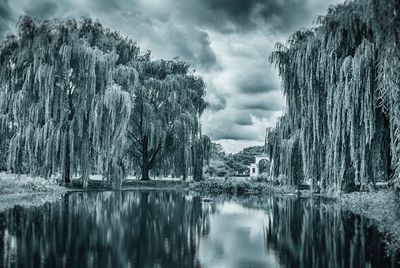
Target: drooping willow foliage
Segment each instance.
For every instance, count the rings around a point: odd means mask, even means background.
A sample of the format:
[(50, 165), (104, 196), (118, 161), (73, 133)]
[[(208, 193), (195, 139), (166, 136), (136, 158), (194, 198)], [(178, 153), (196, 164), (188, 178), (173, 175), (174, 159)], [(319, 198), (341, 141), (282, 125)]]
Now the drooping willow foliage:
[(311, 30), (301, 30), (294, 33), (286, 44), (277, 44), (276, 49), (270, 56), (270, 60), (277, 67), (282, 78), (284, 92), (287, 102), (286, 110), (276, 127), (269, 135), (269, 150), (273, 163), (272, 172), (275, 177), (283, 175), (289, 183), (296, 184), (305, 179), (312, 179), (313, 186), (320, 185), (322, 190), (337, 191), (363, 190), (374, 186), (374, 182), (391, 180), (398, 187), (400, 183), (399, 174), (399, 164), (400, 89), (399, 4), (394, 0), (356, 0), (330, 8), (327, 15), (319, 18), (317, 26)]
[(152, 62), (137, 67), (143, 74), (143, 81), (136, 93), (132, 123), (128, 129), (128, 137), (133, 145), (133, 157), (137, 159), (142, 172), (141, 176), (143, 180), (149, 179), (149, 170), (155, 167), (160, 175), (166, 175), (173, 169), (175, 176), (187, 177), (189, 170), (193, 170), (195, 160), (201, 156), (201, 152), (196, 150), (197, 140), (202, 140), (200, 123), (199, 118), (207, 106), (204, 100), (205, 92), (205, 85), (201, 78), (188, 74), (189, 64), (177, 61)]
[[(173, 169), (183, 162), (182, 170), (189, 171), (192, 166), (192, 154), (187, 152), (201, 135), (199, 119), (206, 106), (204, 99), (205, 87), (203, 80), (189, 71), (189, 65), (177, 59), (169, 60), (152, 60), (149, 52), (142, 53), (135, 43), (89, 19), (60, 21), (43, 21), (23, 16), (18, 23), (18, 34), (9, 36), (0, 46), (0, 162), (0, 168), (16, 173), (27, 173), (48, 177), (59, 174), (68, 183), (73, 175), (81, 177), (86, 185), (90, 173), (100, 173), (108, 180), (118, 185), (123, 178), (140, 166), (148, 169), (143, 174), (148, 177), (147, 171), (157, 164), (164, 167), (164, 162), (170, 161)], [(179, 159), (171, 160), (173, 155), (182, 155), (184, 162)]]

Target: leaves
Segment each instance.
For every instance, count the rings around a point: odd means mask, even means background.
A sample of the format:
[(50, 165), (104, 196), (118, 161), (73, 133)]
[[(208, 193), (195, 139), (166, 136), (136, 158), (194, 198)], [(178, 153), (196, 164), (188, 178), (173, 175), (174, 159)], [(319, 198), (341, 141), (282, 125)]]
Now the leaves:
[[(400, 127), (397, 123), (400, 116), (397, 103), (399, 88), (390, 81), (400, 81), (396, 73), (399, 68), (399, 47), (394, 47), (395, 31), (381, 30), (385, 27), (393, 30), (393, 13), (387, 12), (394, 9), (392, 2), (384, 0), (355, 0), (330, 8), (327, 15), (319, 18), (317, 27), (311, 30), (303, 30), (293, 33), (286, 45), (279, 43), (269, 59), (278, 69), (283, 81), (283, 86), (287, 102), (287, 110), (268, 138), (274, 176), (285, 175), (289, 184), (301, 178), (311, 180), (314, 186), (320, 185), (325, 191), (349, 191), (366, 189), (377, 180), (388, 180), (398, 161), (397, 137), (396, 130)], [(294, 173), (292, 168), (295, 163), (299, 165)]]
[[(205, 107), (205, 85), (202, 79), (189, 72), (189, 64), (178, 59), (168, 60), (152, 60), (148, 50), (142, 54), (136, 43), (116, 33), (89, 19), (58, 21), (40, 20), (25, 16), (20, 19), (17, 35), (6, 40), (0, 47), (0, 137), (0, 146), (8, 156), (8, 171), (28, 173), (47, 177), (58, 174), (68, 177), (72, 175), (80, 177), (87, 183), (90, 172), (100, 173), (117, 187), (127, 174), (134, 171), (137, 163), (143, 160), (142, 153), (149, 153), (148, 164), (166, 170), (184, 163), (185, 173), (190, 169), (192, 160), (188, 151), (195, 140), (200, 139), (200, 117)], [(0, 168), (4, 170), (5, 160), (1, 156)], [(175, 155), (183, 155), (185, 159), (177, 159)], [(141, 146), (146, 138), (146, 150)]]

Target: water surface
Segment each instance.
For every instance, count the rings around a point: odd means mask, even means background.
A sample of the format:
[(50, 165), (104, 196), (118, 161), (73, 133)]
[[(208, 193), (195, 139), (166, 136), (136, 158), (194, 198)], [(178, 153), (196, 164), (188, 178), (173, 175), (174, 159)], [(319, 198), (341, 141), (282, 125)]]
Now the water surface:
[(339, 209), (334, 203), (327, 203), (318, 199), (289, 197), (214, 198), (212, 203), (201, 202), (201, 198), (175, 192), (118, 191), (120, 192), (79, 192), (68, 194), (58, 202), (31, 209), (16, 207), (0, 214), (0, 267), (219, 267), (399, 267), (399, 254), (386, 255), (384, 237), (367, 219)]

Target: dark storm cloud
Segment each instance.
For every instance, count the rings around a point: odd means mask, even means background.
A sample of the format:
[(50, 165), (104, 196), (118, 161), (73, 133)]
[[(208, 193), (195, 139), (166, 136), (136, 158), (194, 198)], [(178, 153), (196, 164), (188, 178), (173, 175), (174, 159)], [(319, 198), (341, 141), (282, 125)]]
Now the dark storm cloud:
[(32, 0), (30, 5), (27, 6), (24, 10), (27, 15), (35, 17), (40, 17), (45, 18), (54, 17), (56, 11), (58, 6), (55, 2), (51, 1), (37, 1)]
[(312, 9), (309, 5), (309, 1), (299, 0), (284, 0), (282, 1), (260, 1), (264, 3), (262, 4), (259, 12), (260, 16), (265, 22), (269, 24), (269, 29), (278, 32), (286, 32), (295, 30), (307, 20), (314, 17), (319, 14), (314, 14)]
[(121, 8), (119, 3), (125, 1), (111, 0), (97, 0), (92, 2), (100, 9), (106, 12), (107, 12), (120, 9)]
[(270, 30), (277, 32), (287, 32), (292, 30), (298, 28), (298, 25), (309, 19), (310, 16), (314, 16), (317, 15), (312, 13), (313, 9), (310, 5), (310, 1), (300, 0), (227, 0), (204, 0), (205, 9), (210, 11), (211, 14), (214, 14), (213, 19), (207, 20), (205, 22), (222, 31), (228, 32), (248, 30), (260, 27), (260, 22)]
[(254, 95), (252, 94), (264, 93), (275, 90), (279, 89), (279, 87), (275, 82), (274, 80), (271, 81), (265, 70), (261, 69), (262, 70), (256, 70), (252, 72), (248, 73), (244, 73), (246, 74), (238, 81), (238, 89), (241, 93)]
[(0, 2), (0, 38), (4, 38), (6, 35), (10, 30), (10, 24), (13, 24), (13, 12), (9, 4), (9, 0), (3, 0), (1, 1)]
[(279, 91), (272, 91), (267, 93), (248, 95), (250, 94), (243, 95), (233, 100), (233, 104), (236, 109), (240, 109), (244, 111), (248, 112), (254, 115), (260, 113), (266, 115), (263, 117), (267, 118), (269, 112), (273, 112), (282, 111), (284, 104), (284, 100)]
[(206, 71), (210, 70), (214, 68), (218, 68), (216, 56), (210, 45), (211, 45), (208, 33), (200, 30), (194, 29), (190, 31), (186, 31), (186, 29), (182, 29), (179, 27), (174, 26), (166, 29), (165, 37), (170, 39), (169, 45), (173, 45), (174, 52), (180, 57), (185, 60), (190, 62), (194, 68), (199, 68)]
[(250, 114), (248, 113), (243, 112), (242, 114), (236, 117), (233, 121), (236, 124), (240, 126), (249, 126), (253, 125), (253, 120), (251, 118)]
[(282, 104), (273, 99), (267, 100), (269, 99), (256, 99), (255, 97), (254, 101), (248, 102), (250, 103), (245, 103), (245, 102), (240, 105), (240, 108), (254, 110), (273, 111), (278, 111), (282, 109)]
[(214, 23), (214, 25), (221, 30), (229, 30), (229, 28), (232, 30), (229, 26), (229, 23), (232, 23), (235, 27), (240, 29), (247, 28), (254, 28), (256, 25), (252, 20), (253, 15), (256, 2), (259, 1), (247, 0), (221, 0), (217, 1), (213, 0), (204, 0), (205, 7), (211, 11), (215, 14), (214, 18), (220, 18), (215, 20), (204, 21), (207, 22)]
[(215, 53), (211, 48), (211, 44), (209, 39), (209, 35), (206, 32), (200, 31), (197, 39), (198, 41), (198, 51), (196, 59), (198, 64), (204, 68), (204, 69), (209, 70), (217, 65), (217, 61)]

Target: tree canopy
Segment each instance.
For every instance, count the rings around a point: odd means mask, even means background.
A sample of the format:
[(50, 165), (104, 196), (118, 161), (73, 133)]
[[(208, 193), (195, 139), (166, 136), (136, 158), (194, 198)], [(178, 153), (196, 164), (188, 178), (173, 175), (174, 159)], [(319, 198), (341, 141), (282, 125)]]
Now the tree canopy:
[(268, 137), (274, 175), (284, 174), (289, 183), (295, 184), (304, 179), (311, 179), (314, 187), (319, 184), (324, 191), (348, 191), (368, 189), (378, 180), (386, 181), (390, 179), (395, 185), (399, 186), (399, 124), (400, 120), (399, 99), (400, 94), (399, 27), (399, 7), (394, 0), (354, 0), (330, 8), (327, 15), (319, 18), (317, 26), (311, 30), (301, 30), (294, 33), (285, 44), (279, 43), (269, 59), (275, 64), (282, 78), (284, 92), (286, 96), (287, 108), (284, 114)]
[[(40, 20), (25, 16), (19, 19), (17, 34), (8, 36), (0, 46), (0, 130), (2, 154), (0, 168), (17, 173), (28, 173), (47, 177), (59, 174), (68, 182), (72, 176), (80, 176), (86, 183), (90, 173), (102, 173), (104, 178), (117, 185), (128, 174), (134, 172), (140, 165), (143, 178), (149, 179), (148, 171), (156, 165), (160, 171), (171, 167), (186, 176), (193, 168), (198, 152), (195, 148), (196, 140), (205, 140), (201, 136), (200, 117), (206, 107), (205, 96), (205, 83), (189, 69), (189, 64), (176, 58), (171, 60), (152, 60), (149, 51), (142, 52), (134, 42), (90, 19), (60, 21), (56, 20)], [(203, 145), (202, 152), (207, 149)]]

